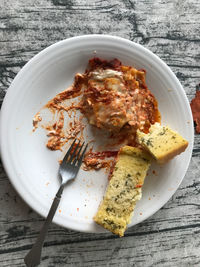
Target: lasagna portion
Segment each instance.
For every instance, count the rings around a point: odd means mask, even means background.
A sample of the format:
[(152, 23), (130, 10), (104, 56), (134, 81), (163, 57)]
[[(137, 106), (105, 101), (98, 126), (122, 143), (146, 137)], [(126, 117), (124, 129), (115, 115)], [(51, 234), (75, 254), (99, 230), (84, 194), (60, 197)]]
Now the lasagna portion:
[[(86, 155), (85, 160), (85, 168), (92, 169), (108, 168), (111, 166), (109, 157), (112, 147), (116, 150), (119, 145), (124, 144), (134, 146), (138, 146), (136, 135), (137, 129), (148, 134), (150, 126), (160, 121), (160, 115), (157, 102), (154, 96), (146, 86), (145, 77), (145, 70), (138, 70), (133, 67), (124, 65), (117, 59), (110, 60), (105, 60), (95, 57), (89, 60), (88, 65), (84, 73), (77, 73), (74, 78), (74, 83), (68, 88), (58, 94), (43, 107), (52, 113), (52, 120), (46, 122), (42, 112), (38, 112), (33, 119), (33, 132), (40, 126), (46, 130), (48, 139), (47, 148), (53, 150), (62, 150), (63, 146), (71, 139), (77, 138), (81, 140), (86, 135), (87, 127), (82, 120), (85, 116), (90, 124), (105, 132), (95, 132), (93, 137), (94, 141), (101, 134), (108, 137), (108, 141), (104, 146), (101, 150), (108, 150), (108, 154), (100, 155), (98, 151)], [(81, 112), (83, 116), (76, 116), (77, 111)], [(67, 121), (70, 117), (70, 123)]]
[(138, 70), (130, 66), (125, 66), (117, 59), (109, 61), (96, 58), (94, 58), (89, 61), (89, 65), (84, 74), (76, 74), (76, 83), (80, 81), (83, 92), (82, 91), (81, 109), (82, 113), (86, 116), (90, 124), (110, 132), (113, 133), (118, 133), (125, 129), (129, 132), (134, 132), (138, 129), (144, 132), (148, 132), (149, 127), (156, 122), (160, 122), (160, 115), (157, 102), (154, 96), (147, 87), (145, 81), (145, 70)]

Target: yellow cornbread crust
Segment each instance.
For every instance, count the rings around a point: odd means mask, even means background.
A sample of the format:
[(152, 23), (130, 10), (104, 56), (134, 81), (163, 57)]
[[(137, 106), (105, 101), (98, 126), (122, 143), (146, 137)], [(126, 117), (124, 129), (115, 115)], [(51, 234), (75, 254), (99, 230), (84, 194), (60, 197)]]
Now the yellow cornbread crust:
[(147, 171), (150, 165), (151, 158), (149, 154), (142, 150), (138, 148), (128, 146), (124, 146), (119, 151), (114, 170), (113, 172), (105, 194), (103, 200), (100, 205), (97, 213), (94, 218), (94, 221), (113, 233), (118, 235), (123, 236), (128, 224), (129, 224), (137, 201), (140, 200), (142, 194), (141, 189), (145, 179)]
[(168, 161), (177, 155), (183, 152), (184, 152), (188, 145), (188, 141), (183, 138), (180, 134), (174, 131), (167, 126), (162, 126), (158, 123), (156, 123), (150, 127), (148, 135), (138, 130), (137, 133), (137, 139), (140, 144), (155, 158), (158, 163), (162, 164)]

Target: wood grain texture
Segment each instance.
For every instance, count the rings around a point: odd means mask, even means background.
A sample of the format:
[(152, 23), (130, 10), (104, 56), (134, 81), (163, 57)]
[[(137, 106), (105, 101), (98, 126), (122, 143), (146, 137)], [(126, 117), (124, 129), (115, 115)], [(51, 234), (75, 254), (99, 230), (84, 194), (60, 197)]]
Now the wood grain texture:
[[(111, 1), (105, 0), (89, 1), (77, 0), (35, 0), (0, 0), (0, 99), (1, 103), (10, 84), (18, 72), (29, 59), (46, 47), (60, 40), (73, 36), (94, 33), (117, 35), (139, 43), (153, 51), (170, 66), (181, 82), (190, 101), (194, 97), (196, 86), (200, 81), (200, 0), (155, 0), (115, 0)], [(187, 173), (180, 187), (168, 203), (148, 220), (128, 230), (124, 238), (118, 238), (111, 234), (87, 234), (70, 231), (52, 224), (44, 247), (41, 266), (47, 267), (60, 266), (134, 266), (138, 267), (159, 266), (200, 266), (200, 183), (199, 179), (200, 167), (200, 136), (196, 134), (194, 145), (193, 156)], [(23, 259), (38, 234), (43, 219), (30, 209), (17, 194), (11, 185), (1, 165), (0, 166), (0, 267), (24, 266)]]

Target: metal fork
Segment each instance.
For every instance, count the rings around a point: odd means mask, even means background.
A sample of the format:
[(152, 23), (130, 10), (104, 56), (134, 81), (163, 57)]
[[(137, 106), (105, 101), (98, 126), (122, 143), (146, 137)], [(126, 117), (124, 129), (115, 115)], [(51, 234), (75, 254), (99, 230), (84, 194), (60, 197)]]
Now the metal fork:
[(29, 267), (33, 267), (39, 265), (40, 262), (42, 249), (45, 237), (47, 233), (49, 225), (51, 223), (60, 201), (64, 187), (69, 181), (75, 179), (79, 170), (85, 153), (88, 145), (88, 143), (85, 147), (82, 153), (81, 152), (84, 145), (84, 142), (80, 147), (80, 140), (77, 145), (76, 143), (76, 139), (75, 139), (66, 154), (59, 168), (59, 173), (61, 177), (61, 182), (62, 180), (60, 187), (57, 192), (47, 217), (42, 227), (38, 237), (35, 243), (32, 248), (25, 257), (24, 260), (25, 264)]

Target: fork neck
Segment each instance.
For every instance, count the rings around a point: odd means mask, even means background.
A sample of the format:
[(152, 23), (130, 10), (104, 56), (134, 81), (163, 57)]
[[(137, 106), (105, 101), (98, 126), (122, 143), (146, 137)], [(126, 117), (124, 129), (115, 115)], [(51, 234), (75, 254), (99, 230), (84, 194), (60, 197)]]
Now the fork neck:
[(58, 190), (56, 194), (56, 198), (61, 198), (63, 192), (64, 186), (64, 184), (61, 184), (59, 189)]

